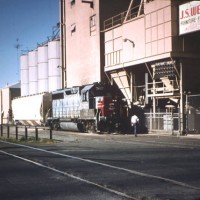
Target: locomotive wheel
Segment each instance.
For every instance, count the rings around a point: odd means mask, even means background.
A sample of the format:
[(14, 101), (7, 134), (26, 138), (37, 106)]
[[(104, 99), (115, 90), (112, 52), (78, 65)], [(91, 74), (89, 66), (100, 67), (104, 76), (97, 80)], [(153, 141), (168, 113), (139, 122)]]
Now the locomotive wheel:
[(87, 132), (90, 133), (95, 133), (96, 132), (95, 129), (95, 124), (92, 122), (88, 122), (87, 127)]
[(79, 131), (81, 132), (85, 132), (85, 129), (83, 124), (82, 123), (78, 123), (77, 126)]
[(59, 121), (52, 121), (52, 129), (55, 130), (59, 130), (60, 128)]
[(106, 132), (107, 130), (107, 126), (105, 121), (100, 121), (98, 124), (98, 131), (102, 132)]

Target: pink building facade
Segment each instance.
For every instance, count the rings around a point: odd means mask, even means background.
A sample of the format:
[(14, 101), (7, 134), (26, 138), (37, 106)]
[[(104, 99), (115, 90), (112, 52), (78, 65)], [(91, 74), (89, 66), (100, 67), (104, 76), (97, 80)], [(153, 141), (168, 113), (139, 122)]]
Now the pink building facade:
[(113, 4), (113, 1), (101, 0), (63, 0), (63, 13), (64, 18), (63, 21), (64, 23), (62, 27), (64, 36), (64, 40), (63, 44), (65, 51), (64, 56), (64, 62), (63, 64), (66, 69), (65, 80), (65, 86), (68, 87), (83, 85), (106, 80), (107, 82), (107, 78), (104, 72), (104, 42), (103, 23), (105, 19), (110, 17), (122, 11), (127, 9), (129, 4), (129, 0), (117, 0), (117, 4)]
[[(152, 0), (150, 1), (137, 1), (138, 3), (134, 4), (135, 1), (130, 1), (129, 9), (125, 13), (121, 13), (108, 19), (104, 22), (105, 42), (105, 64), (104, 69), (111, 82), (115, 82), (124, 95), (130, 108), (135, 105), (139, 105), (142, 107), (150, 107), (155, 117), (160, 110), (165, 110), (169, 112), (177, 112), (177, 130), (182, 132), (189, 127), (186, 121), (189, 116), (185, 117), (187, 108), (187, 92), (194, 94), (200, 93), (199, 84), (200, 86), (200, 33), (199, 31), (183, 34), (179, 33), (179, 22), (182, 17), (181, 13), (179, 14), (180, 5), (189, 1), (168, 1)], [(115, 23), (120, 19), (121, 23)], [(198, 8), (194, 14), (198, 12)]]
[[(192, 32), (183, 33), (179, 26), (189, 22), (180, 20), (186, 16), (186, 12), (181, 10), (183, 5), (192, 2), (187, 0), (176, 1), (172, 0), (163, 1), (159, 0), (89, 0), (61, 0), (61, 34), (62, 68), (63, 74), (62, 78), (64, 87), (78, 86), (98, 82), (108, 81), (112, 84), (116, 84), (123, 94), (129, 109), (136, 105), (153, 113), (154, 118), (159, 111), (171, 113), (177, 113), (177, 130), (181, 132), (188, 128), (187, 120), (189, 116), (186, 117), (188, 107), (187, 102), (187, 93), (200, 94), (200, 80), (199, 76), (200, 72), (200, 34), (199, 29)], [(195, 8), (191, 8), (193, 14), (198, 14), (198, 4)], [(169, 130), (173, 129), (171, 124)], [(165, 117), (166, 116), (162, 116), (162, 121)]]

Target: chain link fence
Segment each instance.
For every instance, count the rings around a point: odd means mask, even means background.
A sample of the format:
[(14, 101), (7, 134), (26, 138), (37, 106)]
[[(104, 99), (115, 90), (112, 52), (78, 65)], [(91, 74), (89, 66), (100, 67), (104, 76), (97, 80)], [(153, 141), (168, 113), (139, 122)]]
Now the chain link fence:
[(149, 132), (155, 132), (172, 133), (178, 133), (179, 131), (179, 114), (177, 113), (160, 112), (158, 113), (145, 113), (146, 121), (146, 127), (147, 127)]
[(188, 133), (189, 132), (196, 133), (200, 133), (200, 94), (196, 95), (187, 95), (187, 99), (186, 101), (187, 103), (185, 107), (185, 112), (187, 120)]

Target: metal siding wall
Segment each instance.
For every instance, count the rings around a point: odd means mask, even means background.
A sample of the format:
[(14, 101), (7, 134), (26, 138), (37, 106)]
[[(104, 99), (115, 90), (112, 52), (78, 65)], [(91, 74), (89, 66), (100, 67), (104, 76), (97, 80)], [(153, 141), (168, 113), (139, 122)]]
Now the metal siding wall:
[(29, 76), (28, 61), (28, 55), (22, 55), (20, 58), (20, 65), (21, 81), (21, 96), (25, 96), (29, 95)]
[(54, 90), (61, 89), (61, 76), (62, 66), (60, 66), (60, 41), (52, 41), (48, 43), (48, 74), (49, 88), (49, 92), (56, 91)]
[(34, 50), (28, 53), (28, 59), (29, 75), (29, 95), (36, 94), (38, 91), (38, 63), (37, 65), (38, 61), (38, 54), (37, 50)]
[(42, 47), (38, 47), (38, 93), (44, 92), (48, 92), (48, 47), (46, 46), (40, 46)]

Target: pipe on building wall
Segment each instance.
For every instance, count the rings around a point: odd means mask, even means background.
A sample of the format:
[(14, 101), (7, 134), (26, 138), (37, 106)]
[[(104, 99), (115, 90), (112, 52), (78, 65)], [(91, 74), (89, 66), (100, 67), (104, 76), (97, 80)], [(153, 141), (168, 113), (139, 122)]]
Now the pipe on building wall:
[(149, 73), (149, 75), (150, 75), (152, 80), (153, 80), (153, 76), (149, 68), (147, 63), (145, 63), (145, 65)]
[(180, 60), (180, 104), (179, 113), (180, 125), (179, 129), (180, 131), (180, 135), (183, 133), (184, 129), (184, 121), (183, 123), (184, 116), (183, 109), (184, 111), (183, 106), (183, 79), (182, 81), (183, 77), (183, 71), (182, 60)]
[(67, 76), (66, 72), (67, 74), (66, 67), (66, 39), (65, 41), (66, 35), (65, 18), (65, 0), (60, 0), (60, 41), (61, 47), (60, 45), (61, 55), (60, 63), (62, 71), (61, 79), (62, 83), (62, 88), (64, 88), (67, 86), (67, 82), (66, 78)]
[(3, 104), (2, 100), (3, 102), (2, 90), (0, 90), (0, 100), (1, 106), (0, 104), (1, 112), (1, 116), (0, 121), (1, 119), (0, 124), (3, 124), (3, 113), (4, 115), (3, 110)]
[[(155, 119), (156, 107), (156, 100), (155, 93), (156, 83), (154, 78), (153, 81), (153, 99), (152, 97), (153, 103), (153, 116)], [(152, 65), (153, 70), (153, 74), (155, 74), (155, 65)]]
[(134, 73), (130, 72), (130, 84), (131, 98), (131, 104), (133, 104), (133, 98), (134, 100), (133, 95), (134, 95), (133, 88), (133, 74)]
[(131, 103), (134, 104), (132, 103), (137, 101), (137, 91), (135, 79), (135, 74), (132, 72), (130, 72), (130, 83), (131, 97)]
[(148, 73), (145, 73), (145, 104), (148, 104), (149, 103), (148, 94)]

